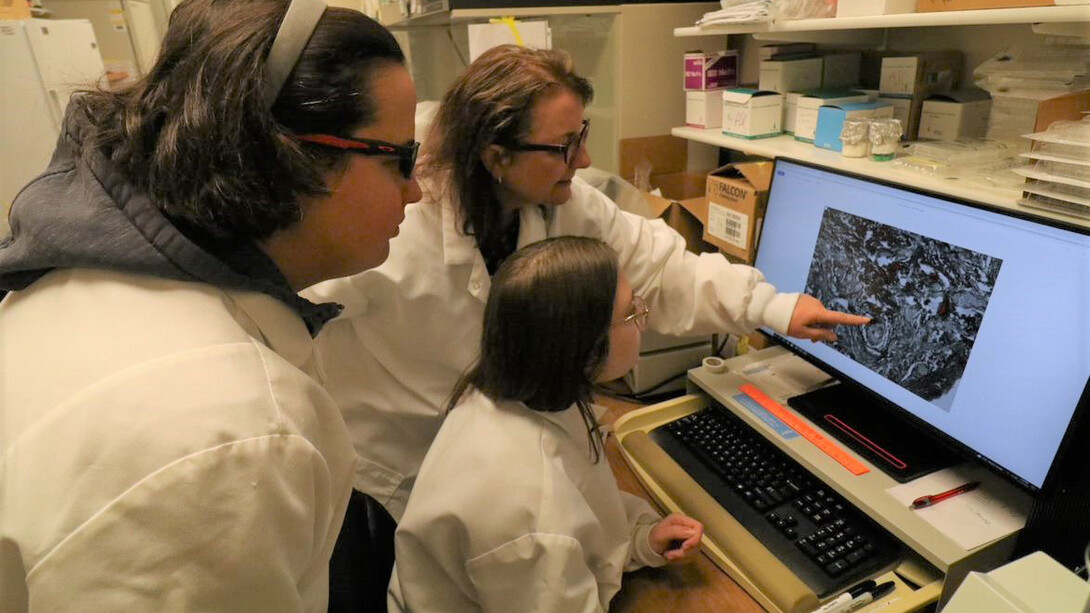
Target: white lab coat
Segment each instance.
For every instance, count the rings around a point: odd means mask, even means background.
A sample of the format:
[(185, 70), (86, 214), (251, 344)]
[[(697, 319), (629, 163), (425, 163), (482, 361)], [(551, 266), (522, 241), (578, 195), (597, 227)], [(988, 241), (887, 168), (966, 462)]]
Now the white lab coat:
[(605, 611), (621, 584), (622, 572), (649, 565), (660, 566), (666, 561), (650, 548), (648, 531), (660, 518), (645, 500), (619, 490), (603, 451), (595, 464), (586, 427), (577, 407), (554, 413), (536, 412), (517, 402), (495, 402), (474, 390), (446, 419), (424, 461), (395, 536), (396, 562), (389, 603), (391, 611), (462, 613), (481, 611), (571, 613)]
[(204, 284), (173, 281), (100, 270), (56, 269), (0, 304), (0, 566), (0, 612), (145, 611), (325, 612), (327, 606), (329, 561), (350, 495), (355, 458), (338, 409), (316, 380), (314, 345), (300, 317), (279, 301), (264, 294), (226, 291)]
[[(345, 311), (323, 329), (318, 338), (328, 377), (327, 388), (342, 410), (360, 460), (354, 487), (380, 501), (396, 520), (400, 518), (422, 459), (442, 423), (443, 410), (456, 380), (477, 358), (490, 277), (473, 237), (464, 235), (451, 204), (425, 201), (409, 205), (387, 261), (379, 267), (354, 276), (322, 282), (302, 294), (316, 302), (334, 301), (346, 306)], [(651, 306), (650, 328), (665, 334), (698, 335), (726, 332), (748, 332), (763, 324), (785, 333), (798, 295), (777, 293), (753, 267), (732, 264), (719, 254), (696, 255), (686, 251), (683, 239), (660, 220), (653, 221), (621, 211), (612, 201), (577, 177), (572, 183), (572, 200), (560, 206), (521, 209), (518, 247), (562, 234), (603, 239), (617, 251), (621, 264), (634, 290)]]

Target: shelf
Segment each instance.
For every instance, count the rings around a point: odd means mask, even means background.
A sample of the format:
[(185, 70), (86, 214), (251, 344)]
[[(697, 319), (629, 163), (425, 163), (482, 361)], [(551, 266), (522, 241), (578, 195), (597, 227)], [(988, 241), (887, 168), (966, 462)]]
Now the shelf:
[(795, 32), (945, 26), (1015, 24), (1090, 22), (1090, 5), (1060, 6), (932, 12), (837, 18), (797, 20), (768, 23), (702, 27), (695, 26), (675, 28), (674, 33), (678, 37), (761, 33), (772, 32)]
[(393, 30), (403, 30), (431, 26), (446, 26), (503, 17), (528, 18), (536, 18), (554, 16), (611, 14), (621, 13), (620, 5), (592, 5), (580, 6), (563, 6), (457, 9), (436, 11), (407, 17), (391, 16), (391, 23), (383, 23), (387, 28)]
[(504, 9), (494, 8), (470, 9), (456, 9), (451, 11), (451, 20), (464, 20), (503, 17), (536, 17), (566, 15), (582, 15), (620, 13), (620, 5), (600, 5), (598, 6), (560, 6), (513, 8)]
[(951, 179), (930, 177), (895, 167), (888, 162), (877, 162), (864, 158), (845, 158), (840, 153), (820, 148), (808, 143), (796, 140), (790, 135), (750, 140), (726, 136), (718, 129), (704, 129), (685, 127), (672, 128), (671, 135), (689, 140), (770, 158), (787, 157), (882, 180), (935, 192), (1015, 211), (1027, 215), (1052, 219), (1080, 226), (1090, 226), (1090, 221), (1047, 211), (1025, 207), (1017, 204), (1022, 192), (1016, 189), (992, 188)]

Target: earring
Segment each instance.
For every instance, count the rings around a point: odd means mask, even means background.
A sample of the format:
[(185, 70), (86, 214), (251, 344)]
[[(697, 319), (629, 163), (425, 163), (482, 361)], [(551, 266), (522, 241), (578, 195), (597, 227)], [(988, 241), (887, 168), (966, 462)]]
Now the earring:
[(502, 174), (501, 176), (497, 176), (495, 179), (499, 185), (502, 185), (503, 183), (503, 179)]

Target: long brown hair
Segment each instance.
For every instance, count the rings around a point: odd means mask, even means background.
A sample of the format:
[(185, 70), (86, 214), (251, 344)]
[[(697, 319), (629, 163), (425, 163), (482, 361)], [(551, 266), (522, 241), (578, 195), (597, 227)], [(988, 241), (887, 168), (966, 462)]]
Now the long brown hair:
[(290, 135), (315, 132), (344, 135), (377, 119), (369, 82), (377, 68), (391, 63), (404, 64), (404, 55), (393, 36), (379, 24), (355, 10), (327, 8), (270, 111), (266, 97), (266, 58), (289, 0), (185, 0), (174, 11), (156, 63), (143, 79), (121, 91), (93, 91), (82, 95), (82, 110), (95, 129), (90, 144), (104, 153), (167, 216), (191, 229), (218, 240), (258, 241), (300, 220), (300, 197), (328, 193), (323, 173), (344, 163), (347, 154), (297, 142)]
[(448, 403), (448, 411), (455, 406), (470, 386), (493, 399), (519, 401), (535, 411), (558, 412), (576, 405), (587, 426), (594, 462), (598, 462), (602, 442), (597, 422), (590, 408), (591, 396), (595, 380), (606, 362), (619, 267), (616, 252), (602, 241), (586, 237), (565, 236), (548, 239), (527, 246), (517, 251), (506, 260), (495, 275), (485, 311), (479, 361), (456, 385)]
[(480, 159), (482, 154), (490, 144), (523, 141), (531, 130), (532, 110), (539, 99), (564, 90), (574, 93), (585, 106), (593, 100), (593, 88), (586, 79), (576, 74), (571, 57), (564, 51), (535, 49), (502, 44), (487, 51), (471, 64), (445, 95), (426, 139), (419, 173), (433, 200), (449, 199), (458, 213), (463, 233), (474, 236), (482, 252), (490, 252), (503, 237), (502, 210), (494, 191), (493, 178)]

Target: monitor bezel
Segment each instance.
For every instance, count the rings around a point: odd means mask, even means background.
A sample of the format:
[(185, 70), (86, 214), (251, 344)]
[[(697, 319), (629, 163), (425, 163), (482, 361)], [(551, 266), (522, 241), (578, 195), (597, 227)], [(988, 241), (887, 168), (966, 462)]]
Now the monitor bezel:
[[(803, 359), (823, 370), (854, 391), (860, 392), (899, 417), (905, 418), (941, 443), (963, 456), (978, 462), (1036, 497), (1048, 495), (1055, 489), (1066, 460), (1073, 455), (1079, 432), (1090, 427), (1090, 376), (1087, 381), (1044, 479), (1040, 487), (1033, 484), (974, 449), (893, 402), (808, 352), (800, 345), (777, 333), (761, 330), (764, 335)], [(767, 206), (772, 206), (771, 194), (776, 182), (776, 169), (781, 161), (933, 198), (950, 203), (1090, 236), (1090, 228), (1056, 219), (1040, 217), (1020, 211), (858, 173), (837, 167), (833, 167), (788, 157), (777, 157), (774, 162)], [(754, 258), (755, 264), (760, 253), (762, 241), (758, 240)]]

